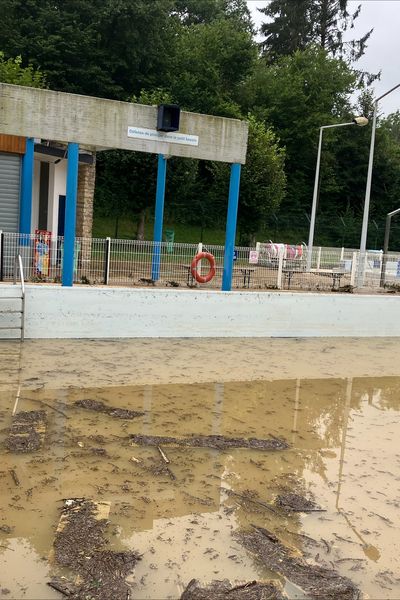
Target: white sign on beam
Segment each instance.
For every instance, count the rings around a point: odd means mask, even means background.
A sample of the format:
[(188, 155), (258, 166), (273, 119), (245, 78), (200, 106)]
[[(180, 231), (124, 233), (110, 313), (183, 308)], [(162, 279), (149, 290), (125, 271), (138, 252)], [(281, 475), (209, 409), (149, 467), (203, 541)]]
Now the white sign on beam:
[(137, 127), (128, 127), (128, 137), (143, 139), (147, 140), (162, 141), (177, 144), (182, 144), (194, 146), (198, 146), (199, 142), (199, 137), (194, 135), (186, 134), (175, 132), (164, 132), (152, 129)]

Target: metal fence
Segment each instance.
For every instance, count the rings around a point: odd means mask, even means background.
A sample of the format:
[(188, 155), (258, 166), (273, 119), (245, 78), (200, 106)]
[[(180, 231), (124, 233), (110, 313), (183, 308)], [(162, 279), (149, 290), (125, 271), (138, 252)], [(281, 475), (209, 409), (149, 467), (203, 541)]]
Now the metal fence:
[[(400, 289), (400, 253), (392, 253), (385, 256), (380, 251), (369, 251), (360, 260), (360, 252), (354, 249), (314, 247), (310, 257), (305, 246), (294, 246), (259, 242), (255, 247), (236, 247), (233, 269), (232, 289), (269, 290), (273, 289), (315, 291), (350, 291), (354, 288), (376, 289), (381, 288)], [(221, 289), (224, 257), (224, 247), (217, 245), (188, 244), (169, 242), (156, 243), (148, 241), (87, 238), (77, 238), (75, 242), (74, 269), (74, 282), (84, 284), (134, 286), (164, 286), (203, 289)], [(38, 235), (0, 233), (0, 281), (13, 280), (15, 258), (17, 254), (21, 255), (27, 282), (61, 283), (63, 252), (63, 237), (57, 237), (47, 240)], [(198, 283), (192, 273), (191, 264), (194, 257), (200, 251), (209, 251), (215, 258), (215, 275), (209, 283)], [(197, 270), (201, 276), (208, 272), (208, 264), (201, 261)]]

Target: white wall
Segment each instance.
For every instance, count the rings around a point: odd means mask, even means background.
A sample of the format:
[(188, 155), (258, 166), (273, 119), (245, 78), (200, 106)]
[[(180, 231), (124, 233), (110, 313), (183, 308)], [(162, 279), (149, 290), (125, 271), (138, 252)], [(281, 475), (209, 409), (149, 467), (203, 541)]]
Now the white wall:
[(36, 156), (34, 160), (33, 186), (32, 187), (32, 202), (31, 225), (31, 234), (38, 228), (39, 202), (39, 197), (40, 175), (40, 161)]
[(64, 158), (60, 163), (56, 164), (51, 159), (49, 162), (48, 157), (39, 154), (35, 154), (32, 199), (32, 213), (31, 232), (33, 233), (38, 228), (39, 206), (40, 167), (41, 159), (49, 163), (49, 177), (48, 200), (48, 210), (47, 229), (52, 232), (53, 239), (57, 235), (58, 227), (59, 195), (66, 195), (66, 166), (67, 162)]
[(64, 158), (60, 163), (51, 165), (50, 168), (50, 172), (52, 176), (49, 183), (49, 220), (48, 227), (51, 232), (53, 237), (57, 236), (58, 228), (59, 195), (66, 195), (66, 168), (67, 162)]
[[(26, 337), (37, 338), (106, 338), (129, 337), (328, 337), (400, 336), (400, 296), (296, 293), (286, 292), (263, 293), (249, 292), (227, 292), (179, 290), (78, 287), (42, 286), (28, 285), (26, 292)], [(7, 294), (7, 286), (0, 286), (0, 294)]]

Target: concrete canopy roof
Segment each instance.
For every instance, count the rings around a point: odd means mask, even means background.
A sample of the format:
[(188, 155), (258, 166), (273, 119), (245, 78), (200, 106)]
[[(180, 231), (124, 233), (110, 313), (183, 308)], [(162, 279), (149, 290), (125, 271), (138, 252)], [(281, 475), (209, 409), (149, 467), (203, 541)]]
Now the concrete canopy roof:
[(0, 83), (0, 133), (67, 142), (76, 142), (94, 150), (115, 148), (174, 156), (244, 164), (246, 158), (248, 131), (248, 124), (244, 121), (181, 111), (179, 136), (156, 132), (157, 114), (157, 107), (40, 89), (12, 85)]

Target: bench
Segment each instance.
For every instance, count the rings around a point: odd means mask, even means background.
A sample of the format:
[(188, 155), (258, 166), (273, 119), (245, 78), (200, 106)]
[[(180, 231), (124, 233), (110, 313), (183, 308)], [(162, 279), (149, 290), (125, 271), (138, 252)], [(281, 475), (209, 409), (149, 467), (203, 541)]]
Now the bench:
[(342, 277), (350, 273), (342, 268), (334, 268), (332, 269), (311, 269), (310, 272), (317, 275), (328, 276), (332, 277), (332, 290), (338, 290), (340, 287), (340, 282)]
[[(243, 288), (249, 288), (252, 274), (254, 273), (256, 269), (252, 267), (242, 266), (244, 267), (233, 267), (233, 275), (239, 273), (243, 279)], [(180, 267), (187, 271), (187, 284), (190, 288), (194, 285), (195, 279), (191, 272), (191, 265), (185, 264), (181, 264)], [(223, 267), (216, 266), (216, 272), (223, 271)]]

